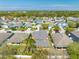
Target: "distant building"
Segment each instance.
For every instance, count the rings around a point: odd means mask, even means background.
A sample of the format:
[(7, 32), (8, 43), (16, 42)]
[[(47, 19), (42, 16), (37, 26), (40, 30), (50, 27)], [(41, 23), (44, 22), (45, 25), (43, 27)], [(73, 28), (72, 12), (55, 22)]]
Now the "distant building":
[(63, 22), (64, 23), (59, 23), (58, 25), (62, 27), (63, 27), (63, 28), (68, 26), (68, 24)]
[(73, 17), (67, 17), (67, 20), (75, 21), (79, 21), (79, 18)]
[(8, 26), (6, 25), (1, 25), (1, 28), (8, 28)]
[(74, 41), (79, 42), (79, 31), (74, 31), (70, 33), (70, 36)]
[(32, 28), (32, 24), (30, 23), (25, 23), (24, 26), (28, 28)]

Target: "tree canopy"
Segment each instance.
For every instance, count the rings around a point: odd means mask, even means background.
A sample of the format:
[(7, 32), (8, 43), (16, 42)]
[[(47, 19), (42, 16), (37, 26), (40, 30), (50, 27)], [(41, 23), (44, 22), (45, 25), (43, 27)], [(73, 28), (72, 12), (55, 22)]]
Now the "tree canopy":
[(73, 43), (71, 44), (70, 44), (68, 48), (67, 49), (67, 50), (69, 54), (71, 59), (79, 59), (79, 43)]
[(34, 16), (39, 17), (37, 16), (41, 17), (45, 16), (49, 17), (53, 17), (57, 16), (58, 17), (62, 16), (69, 17), (67, 16), (79, 17), (79, 11), (48, 11), (44, 10), (40, 11), (41, 10), (37, 11), (33, 11), (35, 10), (31, 11), (27, 11), (24, 13), (21, 11), (10, 11), (8, 14), (8, 11), (0, 11), (0, 16), (14, 16), (15, 17), (26, 16), (31, 17), (29, 16)]
[(48, 57), (48, 52), (45, 50), (38, 50), (32, 55), (32, 59), (48, 59), (48, 58), (47, 55)]

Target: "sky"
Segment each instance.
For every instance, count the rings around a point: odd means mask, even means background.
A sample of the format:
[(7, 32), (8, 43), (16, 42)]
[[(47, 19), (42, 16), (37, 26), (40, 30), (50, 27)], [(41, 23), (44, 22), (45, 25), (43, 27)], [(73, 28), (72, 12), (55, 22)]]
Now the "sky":
[(0, 10), (79, 10), (79, 0), (0, 0)]

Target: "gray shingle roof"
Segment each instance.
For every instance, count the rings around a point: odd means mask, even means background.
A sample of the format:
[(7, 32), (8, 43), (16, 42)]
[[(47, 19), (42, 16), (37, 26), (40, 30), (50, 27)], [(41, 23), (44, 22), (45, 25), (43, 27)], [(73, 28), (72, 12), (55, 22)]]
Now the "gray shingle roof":
[(48, 47), (49, 46), (48, 39), (48, 34), (46, 30), (42, 30), (40, 31), (36, 31), (32, 33), (32, 37), (35, 39), (36, 43), (37, 46), (40, 47)]
[(13, 33), (0, 33), (0, 44), (4, 43), (2, 42), (8, 39), (8, 37)]
[(39, 24), (44, 22), (41, 20), (36, 19), (35, 21), (34, 19), (34, 22)]
[(46, 30), (39, 30), (41, 31), (36, 31), (32, 33), (32, 36), (37, 39), (44, 39), (48, 38), (48, 34)]
[(70, 33), (72, 34), (78, 38), (79, 38), (79, 31), (74, 31)]
[(58, 33), (54, 33), (56, 34), (52, 34), (52, 37), (55, 47), (60, 47), (58, 48), (67, 47), (70, 43), (74, 42), (70, 39), (69, 38), (69, 37), (64, 34)]
[(14, 35), (7, 41), (10, 43), (19, 43), (26, 39), (26, 37), (27, 39), (29, 35), (26, 33), (14, 33)]

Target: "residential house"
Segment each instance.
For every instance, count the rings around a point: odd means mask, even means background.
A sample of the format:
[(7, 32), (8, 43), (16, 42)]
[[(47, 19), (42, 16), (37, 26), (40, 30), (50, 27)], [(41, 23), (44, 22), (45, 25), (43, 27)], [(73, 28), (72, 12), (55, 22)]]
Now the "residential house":
[(66, 34), (62, 33), (52, 33), (51, 35), (54, 43), (54, 47), (57, 48), (67, 48), (69, 44), (73, 42), (70, 38), (69, 40), (69, 38)]
[(32, 33), (32, 37), (36, 42), (36, 46), (39, 47), (48, 48), (49, 47), (48, 34), (46, 30), (41, 30), (39, 31), (35, 31)]
[(14, 33), (14, 35), (9, 39), (8, 39), (7, 43), (19, 44), (23, 42), (24, 40), (28, 38), (29, 34), (25, 33), (21, 32), (23, 33)]
[(75, 21), (75, 22), (79, 21), (79, 18), (73, 17), (67, 17), (67, 20)]
[(42, 24), (43, 22), (43, 20), (37, 20), (37, 19), (33, 21), (34, 23), (38, 24)]
[(70, 37), (74, 40), (73, 41), (79, 42), (79, 31), (74, 31), (70, 33)]
[(11, 35), (12, 37), (12, 33), (1, 32), (0, 35), (0, 45), (1, 45), (10, 38)]

